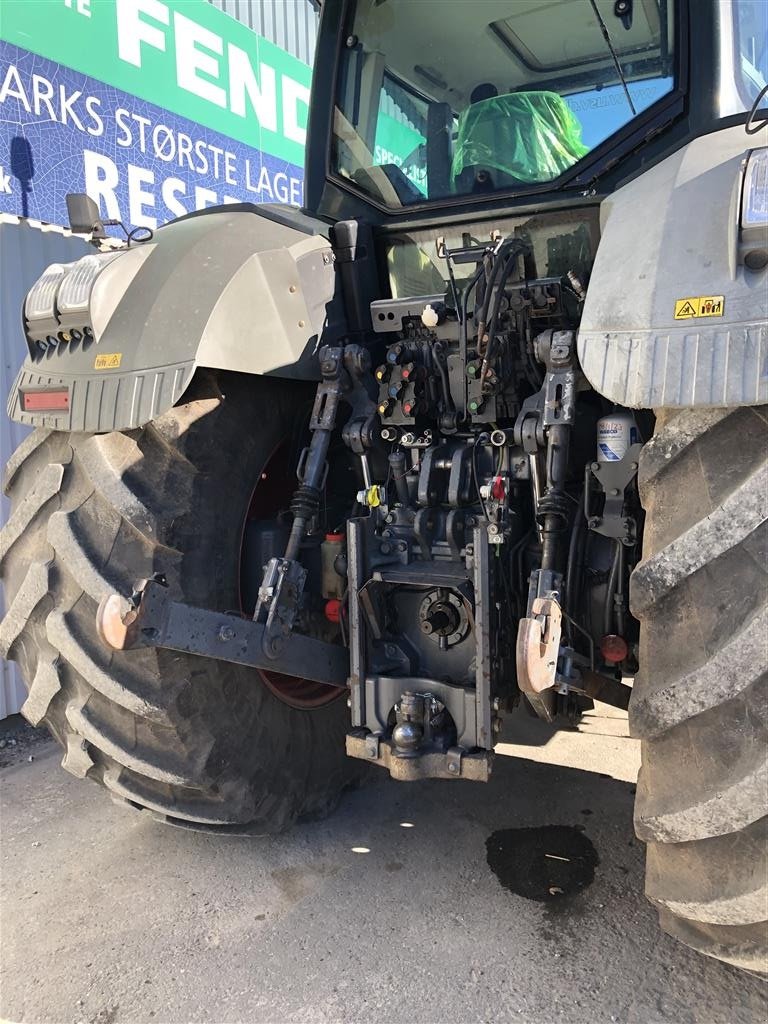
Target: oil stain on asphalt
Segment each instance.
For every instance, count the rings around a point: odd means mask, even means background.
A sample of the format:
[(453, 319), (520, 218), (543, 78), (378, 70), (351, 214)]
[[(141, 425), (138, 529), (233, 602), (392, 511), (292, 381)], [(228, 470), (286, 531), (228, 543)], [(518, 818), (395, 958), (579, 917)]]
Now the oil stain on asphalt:
[(583, 831), (583, 826), (549, 826), (500, 830), (491, 834), (486, 841), (487, 862), (503, 887), (520, 896), (534, 901), (553, 902), (578, 893), (592, 883), (599, 858), (593, 845)]

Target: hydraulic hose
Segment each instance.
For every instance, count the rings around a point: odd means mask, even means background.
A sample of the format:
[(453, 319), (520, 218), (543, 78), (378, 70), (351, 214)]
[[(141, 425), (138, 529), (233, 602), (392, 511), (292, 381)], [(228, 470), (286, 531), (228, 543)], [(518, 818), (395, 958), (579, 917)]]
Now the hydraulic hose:
[(520, 252), (515, 252), (507, 258), (492, 290), (491, 304), (489, 308), (490, 314), (490, 319), (488, 327), (488, 342), (485, 352), (480, 377), (481, 381), (485, 379), (491, 359), (495, 353), (496, 326), (504, 287)]
[(574, 613), (578, 593), (577, 578), (580, 574), (582, 561), (584, 540), (586, 533), (586, 521), (582, 512), (582, 501), (580, 500), (575, 512), (571, 533), (567, 562), (565, 593), (565, 610), (571, 617), (575, 618)]
[(405, 453), (401, 450), (396, 450), (389, 454), (388, 459), (398, 501), (405, 507), (410, 506), (410, 500), (406, 477), (406, 458)]
[(495, 259), (491, 273), (486, 285), (483, 301), (478, 318), (478, 346), (482, 346), (482, 340), (488, 321), (488, 317), (494, 286), (500, 274), (506, 265), (507, 256), (511, 248), (515, 249), (515, 256), (529, 249), (528, 244), (514, 238), (509, 238), (501, 245)]
[(608, 578), (604, 610), (604, 635), (610, 635), (614, 633), (614, 618), (615, 606), (614, 599), (623, 567), (624, 551), (622, 542), (616, 539), (614, 556)]

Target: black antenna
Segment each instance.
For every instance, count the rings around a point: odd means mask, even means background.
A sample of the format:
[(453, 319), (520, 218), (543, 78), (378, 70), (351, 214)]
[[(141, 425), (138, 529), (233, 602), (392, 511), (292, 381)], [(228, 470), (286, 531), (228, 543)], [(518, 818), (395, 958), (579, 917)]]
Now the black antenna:
[(596, 0), (589, 0), (605, 41), (611, 53), (615, 67), (621, 81), (625, 94), (633, 116), (636, 116), (637, 112), (629, 91), (627, 82), (622, 69), (618, 55), (613, 45), (605, 22), (601, 15), (597, 6)]

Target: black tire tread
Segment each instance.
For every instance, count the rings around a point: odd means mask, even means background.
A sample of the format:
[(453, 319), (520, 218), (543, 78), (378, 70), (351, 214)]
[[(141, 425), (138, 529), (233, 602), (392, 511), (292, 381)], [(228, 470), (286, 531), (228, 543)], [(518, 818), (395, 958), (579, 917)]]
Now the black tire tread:
[[(300, 815), (327, 813), (358, 773), (342, 752), (346, 715), (336, 705), (311, 713), (297, 711), (277, 701), (251, 672), (225, 663), (155, 650), (108, 652), (95, 635), (95, 615), (99, 600), (111, 590), (129, 593), (135, 580), (163, 570), (175, 592), (191, 603), (205, 603), (204, 583), (190, 562), (201, 557), (198, 519), (208, 514), (213, 532), (216, 516), (194, 504), (214, 500), (223, 460), (217, 445), (233, 446), (243, 425), (242, 407), (257, 425), (268, 415), (272, 433), (296, 417), (296, 386), (231, 376), (203, 381), (194, 395), (142, 430), (89, 436), (38, 430), (28, 436), (8, 463), (4, 483), (13, 511), (0, 536), (0, 564), (9, 609), (0, 627), (0, 651), (19, 663), (30, 692), (22, 711), (34, 725), (46, 725), (65, 749), (63, 767), (106, 787), (116, 800), (174, 823), (260, 833), (284, 830)], [(220, 593), (221, 611), (233, 607), (234, 597)], [(210, 574), (225, 579), (217, 561)], [(297, 746), (303, 756), (289, 756)]]
[(701, 953), (739, 968), (761, 976), (765, 975), (765, 927), (763, 923), (740, 925), (717, 925), (690, 920), (660, 908), (659, 915), (660, 925), (665, 932)]
[(765, 408), (662, 411), (655, 435), (641, 453), (639, 481), (646, 518), (643, 559), (631, 579), (631, 605), (641, 622), (640, 665), (630, 706), (630, 729), (642, 742), (642, 762), (635, 807), (635, 830), (647, 844), (646, 893), (658, 906), (662, 928), (697, 950), (748, 970), (768, 972), (768, 861), (766, 801), (768, 790), (768, 576), (767, 572), (768, 506), (767, 414)]

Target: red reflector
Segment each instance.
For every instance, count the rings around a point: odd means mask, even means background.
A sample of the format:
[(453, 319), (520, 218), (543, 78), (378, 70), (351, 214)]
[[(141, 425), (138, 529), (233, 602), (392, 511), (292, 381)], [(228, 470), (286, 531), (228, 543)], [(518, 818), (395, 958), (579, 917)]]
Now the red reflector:
[(506, 493), (505, 488), (504, 479), (500, 476), (496, 476), (491, 487), (491, 496), (498, 501), (504, 501)]
[(624, 661), (628, 654), (628, 646), (625, 640), (620, 636), (611, 634), (603, 636), (600, 642), (600, 649), (605, 661), (612, 663), (618, 663)]
[(59, 411), (65, 411), (69, 409), (69, 390), (67, 388), (56, 390), (32, 391), (21, 392), (22, 410), (28, 412)]
[(337, 599), (331, 599), (326, 602), (325, 609), (325, 615), (328, 621), (338, 623), (340, 619), (341, 611), (341, 601)]

